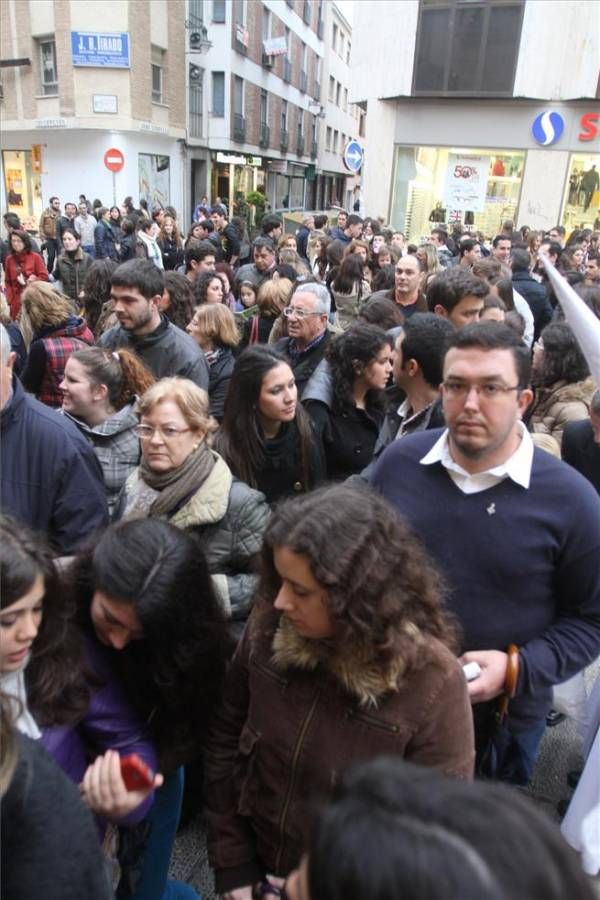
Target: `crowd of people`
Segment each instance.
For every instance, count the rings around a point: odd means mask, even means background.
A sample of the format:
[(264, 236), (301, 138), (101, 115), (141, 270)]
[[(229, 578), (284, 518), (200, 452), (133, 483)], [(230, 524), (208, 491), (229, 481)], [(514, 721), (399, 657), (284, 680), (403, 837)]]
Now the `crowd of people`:
[[(194, 900), (193, 888), (168, 876), (179, 821), (202, 814), (217, 893), (229, 900), (285, 896), (291, 900), (480, 898), (542, 900), (593, 896), (579, 860), (553, 825), (515, 788), (530, 783), (544, 730), (558, 720), (552, 689), (580, 675), (600, 654), (600, 233), (556, 227), (544, 234), (506, 222), (495, 237), (437, 224), (418, 246), (380, 220), (350, 213), (308, 215), (291, 234), (277, 215), (266, 214), (251, 241), (245, 217), (231, 216), (221, 200), (197, 206), (191, 228), (182, 224), (176, 210), (90, 204), (82, 194), (77, 205), (51, 197), (34, 237), (11, 212), (4, 215), (0, 341), (1, 502), (0, 691), (3, 898)], [(588, 785), (581, 818), (600, 814), (600, 693), (596, 690), (581, 784)]]

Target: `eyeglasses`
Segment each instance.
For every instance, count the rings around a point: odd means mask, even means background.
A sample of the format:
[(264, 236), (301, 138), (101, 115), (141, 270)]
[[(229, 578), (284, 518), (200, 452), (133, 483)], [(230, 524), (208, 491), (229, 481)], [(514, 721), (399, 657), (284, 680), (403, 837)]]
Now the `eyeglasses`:
[(188, 428), (184, 429), (178, 429), (172, 426), (159, 426), (155, 427), (145, 424), (138, 424), (134, 429), (136, 434), (140, 440), (145, 441), (150, 440), (156, 431), (166, 441), (173, 440), (182, 434), (192, 430)]
[(518, 391), (522, 389), (520, 385), (514, 386), (507, 386), (499, 382), (487, 382), (483, 384), (472, 383), (455, 380), (450, 380), (442, 383), (442, 386), (446, 394), (453, 399), (457, 399), (466, 400), (472, 389), (475, 389), (478, 397), (487, 400), (498, 400), (505, 394), (514, 391)]
[(298, 308), (288, 306), (283, 309), (283, 314), (286, 318), (290, 318), (295, 317), (301, 320), (308, 317), (316, 315), (321, 315), (321, 313), (308, 311)]

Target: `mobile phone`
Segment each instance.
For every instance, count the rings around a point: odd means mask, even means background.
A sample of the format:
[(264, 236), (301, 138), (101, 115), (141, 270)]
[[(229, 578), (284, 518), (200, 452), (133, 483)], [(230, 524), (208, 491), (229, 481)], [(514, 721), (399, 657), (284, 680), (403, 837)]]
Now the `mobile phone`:
[(477, 662), (471, 662), (463, 665), (463, 670), (465, 677), (468, 682), (475, 680), (480, 677), (481, 673), (481, 668)]
[(136, 754), (131, 754), (121, 758), (120, 762), (121, 774), (126, 787), (128, 791), (141, 790), (152, 787), (154, 780), (154, 774), (149, 766)]

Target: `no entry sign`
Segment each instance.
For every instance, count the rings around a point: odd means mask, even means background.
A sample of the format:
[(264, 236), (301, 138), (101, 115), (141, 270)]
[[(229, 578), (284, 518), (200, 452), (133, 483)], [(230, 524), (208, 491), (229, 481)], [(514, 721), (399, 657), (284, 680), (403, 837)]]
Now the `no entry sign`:
[(119, 149), (111, 148), (104, 153), (104, 163), (107, 169), (113, 173), (121, 171), (125, 162), (123, 154)]

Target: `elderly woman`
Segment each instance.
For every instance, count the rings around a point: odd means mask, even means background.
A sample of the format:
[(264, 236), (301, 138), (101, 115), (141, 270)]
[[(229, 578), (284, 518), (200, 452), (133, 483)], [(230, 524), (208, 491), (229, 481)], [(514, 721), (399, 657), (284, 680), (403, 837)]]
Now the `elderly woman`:
[(33, 394), (43, 403), (58, 408), (63, 405), (63, 393), (59, 385), (63, 381), (66, 363), (73, 352), (85, 349), (94, 343), (93, 335), (84, 319), (75, 315), (71, 301), (65, 296), (55, 291), (50, 284), (41, 281), (29, 285), (22, 294), (22, 323), (24, 333), (32, 335), (27, 364), (22, 379), (25, 390)]
[(225, 610), (235, 619), (244, 619), (250, 610), (256, 579), (252, 568), (270, 515), (263, 495), (235, 479), (223, 459), (209, 447), (207, 439), (216, 429), (215, 420), (210, 416), (208, 394), (189, 380), (175, 377), (162, 379), (143, 394), (139, 402), (140, 423), (137, 432), (141, 441), (142, 459), (140, 467), (127, 479), (116, 518), (163, 518), (179, 528), (195, 532), (204, 550), (216, 590)]
[(440, 580), (424, 549), (381, 497), (365, 489), (342, 485), (318, 490), (280, 505), (265, 535), (262, 572), (254, 611), (234, 656), (226, 680), (223, 699), (208, 742), (206, 811), (209, 822), (209, 855), (215, 871), (217, 891), (237, 900), (251, 899), (253, 886), (268, 874), (282, 879), (296, 866), (307, 843), (314, 798), (329, 798), (341, 773), (353, 762), (387, 753), (464, 778), (471, 778), (474, 758), (472, 719), (465, 678), (455, 655), (456, 636), (443, 611)]

